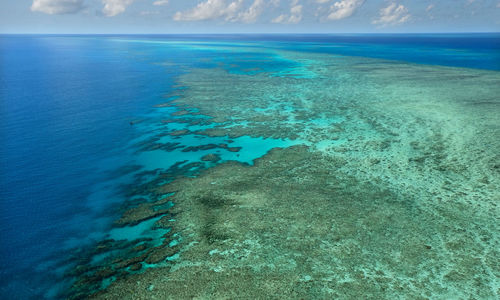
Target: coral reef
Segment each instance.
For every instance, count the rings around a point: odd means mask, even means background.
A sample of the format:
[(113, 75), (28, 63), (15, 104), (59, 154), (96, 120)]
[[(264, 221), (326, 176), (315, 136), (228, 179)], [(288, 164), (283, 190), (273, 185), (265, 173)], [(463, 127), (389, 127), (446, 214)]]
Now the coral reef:
[[(500, 132), (499, 115), (500, 76), (498, 72), (413, 64), (373, 59), (275, 50), (281, 59), (295, 62), (290, 70), (244, 72), (224, 67), (192, 69), (178, 78), (178, 84), (185, 87), (174, 100), (157, 108), (178, 108), (172, 116), (182, 116), (179, 122), (160, 122), (166, 129), (153, 138), (138, 144), (142, 150), (178, 151), (184, 155), (208, 150), (244, 153), (247, 149), (259, 151), (257, 139), (291, 140), (300, 145), (274, 149), (250, 165), (226, 159), (218, 153), (200, 154), (196, 162), (180, 161), (166, 171), (154, 173), (155, 179), (131, 188), (130, 195), (149, 195), (154, 199), (127, 207), (117, 226), (140, 226), (146, 222), (154, 222), (153, 230), (169, 228), (167, 232), (148, 240), (127, 242), (103, 241), (94, 254), (122, 249), (114, 258), (98, 267), (80, 267), (79, 274), (84, 274), (76, 286), (96, 299), (135, 298), (221, 298), (390, 299), (398, 298), (423, 299), (436, 297), (442, 299), (494, 299), (498, 297), (499, 251)], [(168, 135), (170, 139), (194, 136), (201, 137), (194, 145), (168, 144), (161, 139)], [(245, 139), (241, 144), (210, 142), (216, 138)], [(111, 276), (114, 281), (105, 287), (101, 282)]]
[(176, 228), (184, 238), (180, 252), (181, 260), (164, 269), (154, 269), (136, 276), (117, 280), (104, 291), (95, 295), (96, 300), (121, 297), (130, 298), (130, 288), (135, 292), (133, 297), (158, 298), (261, 298), (275, 295), (279, 298), (396, 298), (402, 296), (415, 299), (439, 295), (446, 298), (493, 298), (496, 293), (494, 274), (499, 271), (495, 261), (498, 254), (495, 226), (486, 212), (466, 210), (463, 205), (422, 205), (415, 194), (389, 191), (382, 183), (361, 181), (341, 171), (346, 162), (338, 158), (311, 151), (308, 147), (297, 146), (273, 151), (250, 166), (229, 162), (205, 171), (199, 177), (179, 179), (158, 189), (164, 193), (175, 193)]

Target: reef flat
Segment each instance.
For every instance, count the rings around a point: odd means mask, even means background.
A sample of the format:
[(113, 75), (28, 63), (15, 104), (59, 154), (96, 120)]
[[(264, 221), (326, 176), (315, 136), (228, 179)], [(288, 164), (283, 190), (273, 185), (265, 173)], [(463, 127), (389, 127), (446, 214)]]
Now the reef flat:
[[(345, 160), (323, 155), (304, 146), (298, 146), (286, 149), (276, 149), (250, 167), (230, 162), (208, 170), (196, 179), (181, 179), (160, 188), (165, 193), (176, 192), (174, 199), (177, 216), (174, 228), (184, 237), (179, 262), (169, 267), (152, 271), (117, 282), (95, 298), (124, 297), (134, 298), (129, 291), (147, 298), (283, 298), (363, 297), (374, 298), (392, 298), (402, 296), (417, 299), (436, 295), (453, 298), (474, 295), (484, 298), (493, 297), (496, 292), (493, 288), (497, 251), (491, 230), (496, 229), (478, 214), (466, 211), (462, 205), (432, 211), (418, 205), (416, 196), (405, 192), (393, 193), (379, 183), (363, 182), (338, 170), (347, 164)], [(445, 222), (452, 217), (454, 223)]]
[[(145, 243), (133, 260), (135, 270), (128, 269), (91, 298), (97, 299), (206, 298), (395, 299), (496, 299), (500, 292), (499, 273), (500, 225), (498, 221), (500, 192), (500, 73), (493, 71), (422, 65), (377, 59), (275, 50), (275, 56), (295, 63), (293, 68), (276, 71), (253, 69), (241, 72), (222, 60), (216, 68), (192, 68), (176, 80), (181, 88), (168, 106), (177, 108), (176, 116), (182, 117), (185, 128), (173, 128), (169, 135), (181, 140), (192, 135), (209, 138), (233, 139), (250, 138), (286, 141), (249, 164), (220, 158), (216, 149), (237, 153), (240, 148), (221, 144), (200, 144), (184, 152), (195, 153), (204, 150), (200, 164), (185, 166), (185, 172), (199, 168), (194, 176), (173, 176), (153, 181), (142, 188), (150, 193), (164, 196), (161, 200), (143, 203), (125, 212), (120, 225), (134, 225), (145, 220), (164, 221), (160, 227), (169, 229), (160, 245)], [(262, 150), (250, 140), (240, 149), (256, 153)], [(193, 129), (201, 115), (205, 126)], [(201, 168), (202, 161), (213, 164)], [(159, 251), (156, 259), (149, 258)]]

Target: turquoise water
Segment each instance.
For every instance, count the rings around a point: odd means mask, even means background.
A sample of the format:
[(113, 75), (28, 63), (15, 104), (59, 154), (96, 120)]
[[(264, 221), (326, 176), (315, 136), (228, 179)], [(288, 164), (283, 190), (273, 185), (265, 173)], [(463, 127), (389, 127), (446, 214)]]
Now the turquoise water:
[[(463, 201), (475, 209), (496, 212), (498, 173), (498, 88), (500, 64), (500, 40), (498, 34), (474, 35), (312, 36), (0, 36), (1, 76), (0, 206), (2, 213), (0, 293), (4, 298), (60, 298), (76, 292), (89, 293), (120, 278), (120, 273), (99, 277), (97, 281), (68, 291), (75, 281), (94, 272), (76, 272), (77, 266), (104, 268), (116, 257), (134, 258), (126, 250), (143, 245), (149, 258), (141, 260), (139, 271), (130, 270), (133, 263), (121, 269), (133, 274), (150, 274), (145, 271), (183, 260), (176, 247), (184, 247), (183, 236), (167, 237), (178, 218), (170, 213), (169, 199), (179, 200), (183, 193), (163, 195), (155, 189), (182, 176), (213, 179), (204, 170), (238, 161), (245, 166), (256, 166), (254, 159), (262, 158), (272, 149), (302, 145), (327, 157), (351, 162), (346, 168), (323, 165), (325, 169), (338, 169), (362, 181), (380, 181), (389, 189), (421, 195), (417, 202), (428, 209), (428, 191), (445, 201), (462, 198), (453, 192), (470, 193)], [(291, 182), (301, 174), (309, 174), (298, 182), (305, 187), (315, 176), (305, 164), (302, 171), (287, 167), (279, 172)], [(498, 243), (498, 232), (491, 215), (485, 216), (490, 243), (481, 247), (488, 249)], [(173, 250), (158, 254), (147, 251), (165, 244)], [(444, 185), (450, 188), (448, 200), (442, 190)], [(156, 255), (166, 258), (159, 263), (150, 257)], [(238, 185), (230, 185), (230, 191), (238, 191)], [(446, 148), (446, 155), (436, 153)], [(215, 178), (210, 186), (218, 186)]]

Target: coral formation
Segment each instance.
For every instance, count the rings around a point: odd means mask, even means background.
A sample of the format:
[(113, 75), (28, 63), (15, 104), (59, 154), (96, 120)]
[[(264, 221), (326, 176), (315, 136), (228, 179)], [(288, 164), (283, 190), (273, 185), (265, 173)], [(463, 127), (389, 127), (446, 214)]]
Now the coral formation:
[[(222, 59), (218, 68), (191, 69), (178, 78), (178, 84), (184, 87), (172, 101), (157, 108), (179, 108), (171, 115), (183, 117), (177, 122), (160, 122), (166, 129), (153, 138), (138, 144), (143, 151), (159, 150), (191, 154), (201, 152), (197, 161), (179, 161), (167, 171), (154, 173), (155, 179), (131, 188), (130, 195), (150, 195), (153, 200), (139, 203), (127, 208), (117, 226), (140, 226), (146, 222), (154, 222), (153, 230), (164, 229), (169, 231), (149, 240), (123, 241), (103, 241), (92, 255), (123, 249), (99, 267), (79, 267), (78, 273), (82, 275), (75, 288), (86, 292), (99, 290), (92, 298), (171, 298), (287, 298), (392, 299), (396, 298), (491, 299), (498, 297), (499, 251), (500, 132), (499, 115), (500, 76), (498, 72), (413, 64), (373, 59), (275, 50), (275, 56), (294, 62), (292, 69), (275, 72), (257, 68), (250, 72), (230, 70)], [(243, 153), (247, 148), (257, 153), (259, 138), (293, 141), (300, 146), (277, 148), (258, 159), (251, 165), (225, 159), (218, 151)], [(178, 139), (196, 137), (197, 145), (184, 145), (163, 141), (164, 136)], [(211, 142), (217, 139), (245, 139), (246, 144)], [(111, 276), (114, 281), (106, 287), (100, 283)]]

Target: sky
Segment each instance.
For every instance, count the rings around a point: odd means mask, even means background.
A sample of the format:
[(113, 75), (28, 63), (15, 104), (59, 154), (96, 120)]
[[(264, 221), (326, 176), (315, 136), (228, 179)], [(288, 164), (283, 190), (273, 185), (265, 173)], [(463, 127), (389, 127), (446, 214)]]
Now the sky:
[(125, 33), (136, 34), (140, 33), (163, 34), (208, 33), (402, 33), (425, 32), (500, 32), (500, 0), (0, 0), (0, 33), (48, 33), (81, 34), (86, 33), (107, 34)]

